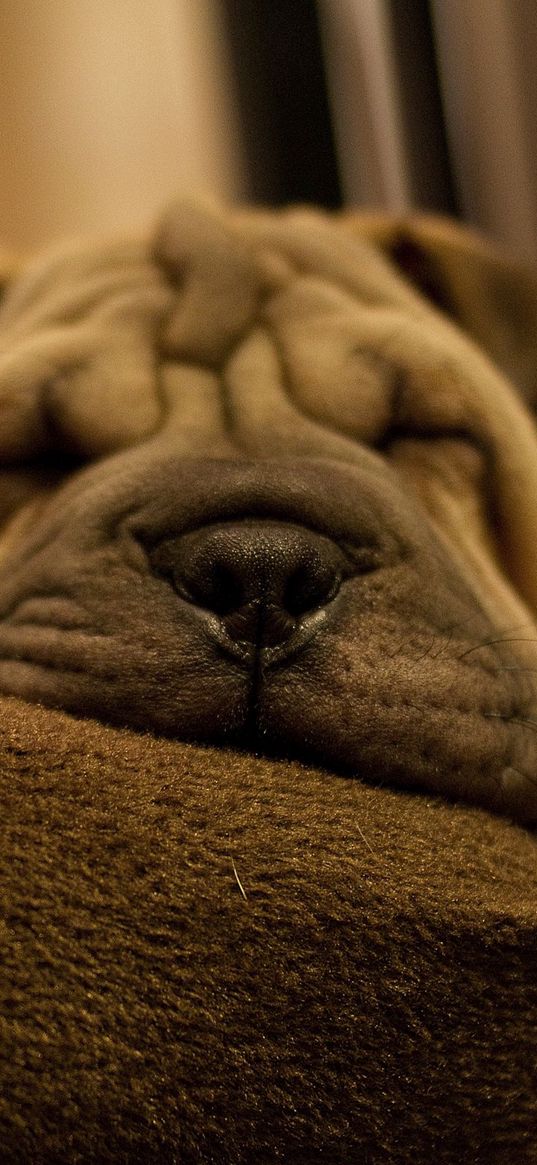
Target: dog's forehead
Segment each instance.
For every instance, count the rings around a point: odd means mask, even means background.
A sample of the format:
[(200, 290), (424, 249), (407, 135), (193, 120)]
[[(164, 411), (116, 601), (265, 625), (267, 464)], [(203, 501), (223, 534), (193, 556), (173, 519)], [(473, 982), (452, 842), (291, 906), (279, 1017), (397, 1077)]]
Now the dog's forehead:
[[(207, 439), (213, 442), (229, 430), (255, 454), (260, 428), (277, 451), (293, 442), (295, 452), (335, 454), (334, 437), (372, 443), (380, 437), (403, 385), (407, 412), (418, 402), (421, 415), (412, 419), (425, 423), (431, 399), (442, 423), (458, 423), (477, 389), (461, 390), (468, 380), (467, 342), (423, 300), (370, 242), (353, 238), (321, 214), (310, 212), (216, 212), (181, 202), (170, 211), (151, 240), (68, 246), (36, 262), (8, 289), (0, 313), (0, 406), (2, 410), (1, 459), (29, 458), (56, 439), (88, 456), (99, 456), (142, 441), (175, 411), (175, 431), (191, 429), (194, 410), (198, 438), (207, 418)], [(439, 390), (437, 372), (451, 369), (448, 393)]]
[[(155, 241), (154, 255), (177, 292), (175, 303), (163, 322), (158, 342), (167, 361), (208, 366), (219, 378), (219, 387), (225, 398), (226, 421), (246, 434), (245, 418), (254, 417), (268, 435), (276, 429), (295, 436), (295, 452), (301, 453), (301, 421), (305, 418), (355, 440), (370, 443), (378, 440), (390, 418), (393, 396), (405, 354), (400, 342), (410, 324), (422, 337), (430, 308), (371, 244), (343, 236), (320, 215), (310, 211), (276, 213), (242, 212), (227, 218), (180, 205), (164, 221)], [(434, 338), (423, 358), (430, 367), (439, 361)], [(331, 452), (329, 437), (326, 452)]]

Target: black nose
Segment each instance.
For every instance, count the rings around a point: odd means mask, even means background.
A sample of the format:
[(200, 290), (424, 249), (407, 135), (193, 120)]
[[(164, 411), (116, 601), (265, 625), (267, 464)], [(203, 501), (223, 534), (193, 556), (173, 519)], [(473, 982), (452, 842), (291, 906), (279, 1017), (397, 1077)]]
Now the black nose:
[(195, 605), (219, 616), (227, 634), (233, 641), (259, 647), (276, 646), (291, 638), (309, 613), (327, 604), (336, 594), (343, 578), (350, 573), (348, 560), (343, 552), (328, 538), (308, 529), (281, 522), (244, 520), (203, 527), (167, 544), (165, 569), (179, 594)]

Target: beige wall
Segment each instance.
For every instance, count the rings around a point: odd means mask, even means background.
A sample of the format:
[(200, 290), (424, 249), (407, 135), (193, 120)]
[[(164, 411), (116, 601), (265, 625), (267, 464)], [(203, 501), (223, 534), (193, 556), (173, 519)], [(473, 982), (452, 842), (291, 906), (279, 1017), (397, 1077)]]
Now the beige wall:
[(0, 104), (0, 242), (9, 248), (36, 247), (59, 235), (91, 234), (144, 226), (177, 190), (209, 193), (228, 200), (246, 196), (233, 95), (219, 20), (218, 0), (60, 0), (3, 0), (1, 13), (0, 66), (2, 100)]

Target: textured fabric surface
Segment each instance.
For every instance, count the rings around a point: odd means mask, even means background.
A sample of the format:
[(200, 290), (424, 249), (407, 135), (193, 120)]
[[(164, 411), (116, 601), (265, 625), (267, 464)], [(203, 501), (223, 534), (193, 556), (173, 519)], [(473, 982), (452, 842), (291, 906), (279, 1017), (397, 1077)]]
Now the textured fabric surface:
[(2, 706), (1, 789), (3, 919), (1, 1159), (21, 1163), (172, 1162), (177, 1165), (372, 1161), (377, 1165), (471, 1162), (478, 1165), (534, 1163), (537, 1140), (536, 849), (529, 833), (480, 811), (368, 786), (308, 768), (151, 739), (8, 701)]

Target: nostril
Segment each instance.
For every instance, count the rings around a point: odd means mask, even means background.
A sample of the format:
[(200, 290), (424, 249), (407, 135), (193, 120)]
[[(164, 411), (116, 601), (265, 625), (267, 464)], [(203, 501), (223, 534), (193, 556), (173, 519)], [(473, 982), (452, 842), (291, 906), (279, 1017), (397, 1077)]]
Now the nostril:
[(227, 565), (217, 561), (209, 564), (205, 569), (198, 563), (194, 564), (194, 571), (184, 567), (178, 576), (174, 571), (174, 580), (177, 591), (190, 601), (223, 617), (241, 607), (245, 603), (244, 587), (240, 577)]
[(300, 565), (291, 575), (286, 583), (283, 596), (283, 605), (286, 611), (295, 617), (299, 617), (314, 609), (326, 604), (335, 596), (341, 583), (341, 576), (333, 570), (322, 569), (322, 564), (308, 562)]

